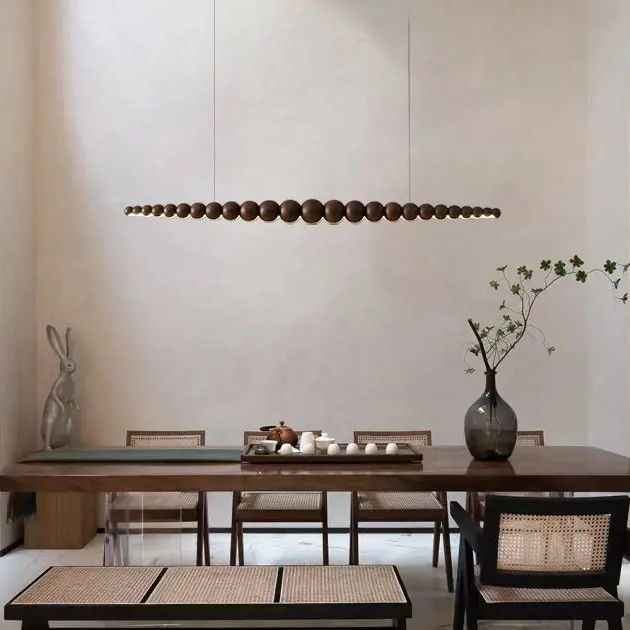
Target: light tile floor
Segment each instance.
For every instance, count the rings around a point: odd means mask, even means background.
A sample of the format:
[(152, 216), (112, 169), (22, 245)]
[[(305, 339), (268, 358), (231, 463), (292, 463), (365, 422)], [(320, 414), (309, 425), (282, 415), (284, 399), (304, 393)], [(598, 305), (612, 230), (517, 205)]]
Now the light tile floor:
[[(399, 567), (414, 606), (414, 618), (408, 625), (409, 630), (450, 628), (452, 623), (453, 596), (447, 592), (442, 556), (437, 570), (431, 566), (432, 540), (431, 535), (373, 534), (361, 536), (361, 563), (394, 564)], [(35, 551), (19, 549), (0, 559), (0, 603), (3, 604), (50, 565), (100, 565), (102, 560), (102, 536), (98, 536), (84, 550), (52, 551)], [(245, 559), (247, 564), (321, 564), (321, 539), (318, 535), (245, 534)], [(137, 535), (130, 549), (132, 564), (195, 564), (194, 535), (153, 534), (145, 536), (141, 546)], [(569, 630), (571, 624), (562, 622), (552, 623), (493, 623), (480, 624), (484, 629), (512, 628), (544, 630), (548, 628)], [(346, 564), (348, 557), (348, 537), (333, 534), (330, 538), (330, 560), (332, 564)], [(229, 536), (215, 534), (211, 539), (211, 558), (213, 563), (227, 564), (229, 556)], [(630, 616), (630, 565), (624, 565), (620, 591), (626, 602), (627, 611)], [(16, 630), (20, 624), (1, 620), (0, 630)], [(451, 541), (455, 559), (459, 537), (453, 534)], [(624, 626), (630, 628), (630, 618), (626, 618)]]

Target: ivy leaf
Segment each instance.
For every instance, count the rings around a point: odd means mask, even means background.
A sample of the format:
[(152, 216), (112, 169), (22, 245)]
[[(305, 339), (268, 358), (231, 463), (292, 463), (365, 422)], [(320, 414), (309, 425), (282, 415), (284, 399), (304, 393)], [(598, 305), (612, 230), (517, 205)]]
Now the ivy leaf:
[(625, 304), (628, 300), (628, 293), (626, 293), (619, 299)]
[(528, 280), (532, 278), (533, 274), (533, 270), (529, 269), (525, 266), (524, 265), (517, 268), (517, 274), (523, 276), (524, 279)]
[(576, 253), (569, 261), (574, 268), (576, 268), (580, 267), (584, 265), (584, 261), (580, 259), (578, 255)]
[(557, 276), (565, 276), (567, 272), (566, 271), (566, 263), (563, 261), (559, 261), (555, 263), (554, 267), (554, 271)]
[(629, 267), (630, 269), (630, 263), (626, 264), (625, 264), (621, 267), (623, 267), (623, 272), (626, 273), (628, 269)]
[(607, 260), (603, 267), (606, 272), (606, 273), (611, 274), (615, 272), (617, 265), (617, 263), (613, 261), (609, 260)]
[(466, 374), (472, 374), (475, 370), (475, 368), (471, 367), (467, 367), (465, 371)]
[(619, 278), (613, 282), (613, 284), (614, 288), (617, 289), (619, 285), (621, 279)]
[(507, 270), (507, 265), (505, 265), (501, 267), (497, 267), (496, 271), (499, 272), (505, 272), (506, 268)]
[(495, 280), (491, 280), (489, 283), (490, 287), (496, 290), (500, 289), (499, 288), (499, 282)]
[(510, 323), (507, 327), (506, 329), (508, 333), (512, 333), (516, 330), (516, 326), (514, 323)]
[(480, 349), (479, 345), (476, 345), (472, 347), (468, 350), (474, 355), (477, 356), (479, 356)]
[(521, 285), (517, 283), (511, 286), (511, 292), (516, 295), (518, 295), (521, 289)]
[(506, 308), (506, 304), (504, 299), (502, 303), (499, 307), (499, 310), (502, 310)]
[(502, 329), (498, 329), (496, 335), (496, 337), (497, 339), (504, 336), (505, 334), (505, 333)]
[(540, 269), (546, 271), (551, 269), (551, 260), (542, 260), (540, 264)]
[(509, 321), (511, 320), (511, 316), (508, 314), (504, 314), (503, 317), (504, 321)]
[(547, 346), (547, 351), (550, 356), (555, 350), (555, 347), (551, 346), (549, 346), (548, 348)]
[(579, 270), (578, 272), (577, 270), (575, 277), (576, 281), (580, 282), (585, 283), (588, 277), (588, 274), (583, 270)]
[(532, 290), (531, 288), (531, 294), (532, 292), (535, 296), (536, 295), (542, 292), (544, 290), (541, 288), (533, 288)]

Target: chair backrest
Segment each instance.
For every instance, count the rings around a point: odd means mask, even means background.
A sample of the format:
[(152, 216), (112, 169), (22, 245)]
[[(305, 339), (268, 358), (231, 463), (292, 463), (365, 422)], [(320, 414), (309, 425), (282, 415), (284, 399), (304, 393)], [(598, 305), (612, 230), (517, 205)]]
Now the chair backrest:
[(359, 430), (354, 432), (354, 443), (362, 445), (370, 443), (379, 444), (395, 443), (400, 444), (411, 444), (419, 447), (432, 446), (431, 430), (376, 431), (370, 430)]
[(163, 448), (184, 447), (205, 446), (205, 431), (201, 430), (181, 431), (152, 431), (130, 430), (127, 433), (126, 442), (127, 446), (138, 448)]
[(520, 497), (500, 495), (488, 495), (485, 508), (482, 550), (480, 554), (480, 579), (483, 584), (528, 588), (588, 588), (598, 586), (614, 590), (619, 582), (624, 542), (630, 499), (626, 496), (571, 498)]
[[(251, 444), (255, 444), (267, 439), (269, 432), (265, 431), (244, 431), (244, 445), (246, 446)], [(315, 437), (321, 436), (322, 430), (310, 430), (314, 434)], [(304, 429), (302, 430), (295, 430), (300, 438), (302, 433), (309, 430)]]
[(520, 446), (545, 446), (544, 437), (544, 431), (540, 430), (534, 431), (518, 431), (517, 433), (516, 444)]

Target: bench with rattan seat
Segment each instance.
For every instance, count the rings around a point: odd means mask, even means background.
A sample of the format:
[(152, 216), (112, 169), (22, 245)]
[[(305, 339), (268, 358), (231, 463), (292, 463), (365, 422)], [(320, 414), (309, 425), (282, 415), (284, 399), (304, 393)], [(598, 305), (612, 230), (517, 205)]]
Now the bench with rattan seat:
[(37, 630), (49, 627), (49, 622), (118, 622), (212, 621), (387, 620), (395, 628), (406, 628), (406, 618), (412, 617), (412, 606), (400, 576), (394, 566), (272, 566), (92, 567), (51, 567), (5, 605), (5, 620), (21, 620), (23, 630)]

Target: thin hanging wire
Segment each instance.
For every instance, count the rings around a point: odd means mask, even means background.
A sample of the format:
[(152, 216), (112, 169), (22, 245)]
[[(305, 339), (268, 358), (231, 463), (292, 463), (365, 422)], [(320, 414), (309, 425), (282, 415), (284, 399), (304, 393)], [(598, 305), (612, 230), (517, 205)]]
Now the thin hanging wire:
[(408, 10), (407, 33), (407, 106), (408, 128), (408, 201), (411, 202), (411, 38), (410, 17), (410, 13)]
[(213, 0), (213, 53), (212, 70), (213, 74), (212, 95), (212, 198), (213, 202), (216, 202), (216, 0)]

